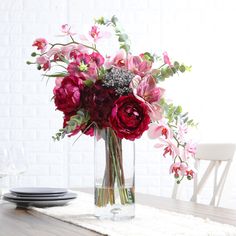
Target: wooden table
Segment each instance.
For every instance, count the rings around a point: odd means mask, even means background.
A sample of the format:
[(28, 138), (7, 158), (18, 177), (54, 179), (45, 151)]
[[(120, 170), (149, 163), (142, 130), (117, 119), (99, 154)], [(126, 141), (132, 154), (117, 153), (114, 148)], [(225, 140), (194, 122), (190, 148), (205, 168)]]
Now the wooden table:
[[(61, 221), (31, 210), (15, 208), (13, 204), (5, 202), (0, 205), (0, 236), (92, 236), (101, 235), (71, 224), (67, 223)], [(218, 208), (195, 203), (154, 196), (141, 194), (136, 194), (137, 203), (139, 203), (167, 210), (186, 214), (190, 214), (204, 218), (208, 218), (212, 220), (233, 225), (236, 226), (236, 210), (232, 210), (223, 208)]]

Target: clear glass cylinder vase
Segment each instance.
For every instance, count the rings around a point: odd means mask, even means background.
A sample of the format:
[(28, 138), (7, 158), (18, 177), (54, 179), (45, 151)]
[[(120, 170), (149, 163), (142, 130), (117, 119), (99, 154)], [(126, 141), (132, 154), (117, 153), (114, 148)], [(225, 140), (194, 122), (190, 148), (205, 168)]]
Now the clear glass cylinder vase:
[(98, 129), (95, 130), (94, 153), (95, 163), (95, 209), (95, 216), (101, 219), (121, 220), (126, 219), (133, 218), (135, 214), (135, 146), (134, 142), (119, 138), (111, 128), (105, 128), (100, 130)]

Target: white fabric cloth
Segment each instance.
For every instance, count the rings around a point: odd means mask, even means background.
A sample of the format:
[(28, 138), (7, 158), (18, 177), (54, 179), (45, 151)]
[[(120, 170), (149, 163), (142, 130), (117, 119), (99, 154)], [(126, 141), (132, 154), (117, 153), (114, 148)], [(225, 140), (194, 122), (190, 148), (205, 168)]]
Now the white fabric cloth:
[(99, 220), (93, 216), (93, 211), (94, 207), (93, 202), (93, 195), (80, 192), (79, 191), (77, 199), (72, 201), (69, 205), (47, 208), (32, 208), (37, 211), (61, 220), (67, 222), (107, 235), (114, 236), (163, 236), (203, 236), (208, 235), (221, 236), (225, 235), (230, 236), (236, 236), (236, 227), (229, 225), (211, 221), (189, 215), (181, 214), (159, 209), (152, 207), (136, 204), (135, 209), (136, 213), (136, 217), (131, 220), (121, 221)]

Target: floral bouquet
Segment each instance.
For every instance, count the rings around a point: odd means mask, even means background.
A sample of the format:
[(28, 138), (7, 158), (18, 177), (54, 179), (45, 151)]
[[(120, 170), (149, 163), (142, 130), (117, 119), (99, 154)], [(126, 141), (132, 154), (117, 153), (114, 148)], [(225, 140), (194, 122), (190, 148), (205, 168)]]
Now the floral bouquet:
[[(121, 188), (125, 185), (124, 172), (122, 166), (122, 140), (125, 139), (133, 141), (141, 137), (146, 130), (149, 137), (158, 141), (155, 147), (163, 150), (163, 157), (171, 156), (173, 163), (170, 168), (170, 173), (173, 173), (178, 183), (185, 177), (191, 180), (196, 172), (188, 166), (188, 159), (194, 156), (196, 149), (195, 144), (186, 138), (189, 126), (195, 126), (194, 122), (188, 118), (188, 113), (183, 113), (181, 106), (176, 106), (172, 103), (168, 103), (165, 98), (165, 89), (160, 86), (162, 82), (173, 75), (189, 71), (190, 67), (175, 61), (171, 61), (165, 51), (161, 56), (148, 52), (144, 52), (138, 55), (133, 55), (130, 50), (130, 42), (128, 36), (120, 26), (117, 18), (114, 16), (109, 20), (102, 18), (97, 19), (87, 35), (76, 35), (67, 24), (62, 26), (61, 30), (63, 35), (67, 36), (69, 40), (67, 43), (48, 43), (45, 38), (37, 38), (32, 45), (37, 48), (37, 52), (33, 52), (30, 56), (37, 57), (35, 61), (26, 63), (36, 65), (39, 70), (45, 71), (43, 75), (49, 78), (55, 78), (56, 82), (53, 99), (57, 110), (62, 111), (64, 119), (63, 126), (53, 138), (58, 141), (67, 135), (70, 137), (79, 133), (94, 136), (99, 139), (107, 135), (106, 146), (108, 150), (107, 159), (111, 167), (105, 169), (103, 184), (112, 188), (116, 182), (120, 190), (120, 196), (122, 205), (134, 201), (134, 193)], [(118, 40), (120, 50), (114, 55), (102, 55), (97, 46), (99, 40), (105, 39), (111, 36), (111, 32), (104, 29), (114, 29), (114, 34)], [(96, 195), (96, 205), (101, 206), (114, 203), (114, 193), (109, 190), (101, 190)]]

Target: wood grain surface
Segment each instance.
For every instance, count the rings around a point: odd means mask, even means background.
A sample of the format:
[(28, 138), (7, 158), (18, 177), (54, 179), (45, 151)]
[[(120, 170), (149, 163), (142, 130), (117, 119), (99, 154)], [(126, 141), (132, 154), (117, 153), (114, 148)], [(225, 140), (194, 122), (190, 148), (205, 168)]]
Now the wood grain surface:
[[(48, 216), (42, 214), (28, 209), (16, 208), (14, 204), (4, 202), (0, 204), (0, 236), (95, 236), (102, 235), (72, 224), (66, 223)], [(167, 198), (148, 195), (142, 194), (136, 194), (136, 199), (138, 203), (167, 210), (185, 214), (190, 214), (196, 216), (213, 220), (222, 223), (230, 224), (236, 226), (236, 210), (221, 208), (199, 204)], [(91, 192), (91, 190), (83, 190), (86, 192)]]

